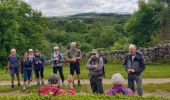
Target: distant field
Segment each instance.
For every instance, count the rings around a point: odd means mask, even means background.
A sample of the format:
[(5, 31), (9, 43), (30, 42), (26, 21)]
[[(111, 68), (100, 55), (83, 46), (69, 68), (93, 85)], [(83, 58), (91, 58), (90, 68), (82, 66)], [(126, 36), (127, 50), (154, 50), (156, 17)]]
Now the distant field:
[[(145, 78), (170, 78), (170, 64), (149, 64), (151, 65), (146, 65), (146, 69), (145, 70), (142, 74), (142, 77)], [(122, 74), (126, 79), (127, 75), (122, 65), (123, 64), (117, 64), (109, 63), (105, 65), (106, 73), (106, 78), (109, 79), (111, 78), (112, 74), (118, 72)], [(81, 78), (86, 79), (88, 78), (88, 73), (89, 73), (85, 66), (86, 64), (85, 62), (81, 62)], [(10, 78), (9, 73), (6, 72), (6, 70), (0, 70), (0, 80), (9, 80)], [(45, 66), (44, 75), (46, 80), (48, 77), (48, 76), (52, 74), (53, 73), (52, 68), (49, 64), (48, 66)], [(63, 67), (64, 75), (66, 77), (68, 76), (69, 72), (69, 68), (68, 64)]]

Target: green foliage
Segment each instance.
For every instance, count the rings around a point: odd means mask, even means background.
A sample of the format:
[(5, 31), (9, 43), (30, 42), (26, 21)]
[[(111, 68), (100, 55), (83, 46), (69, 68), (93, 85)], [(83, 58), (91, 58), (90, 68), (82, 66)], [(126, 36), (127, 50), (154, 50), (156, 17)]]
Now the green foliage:
[(55, 96), (57, 97), (53, 96), (39, 96), (35, 95), (29, 96), (0, 96), (0, 99), (3, 100), (1, 99), (6, 100), (57, 100), (55, 99), (60, 100), (64, 100), (62, 99), (67, 100), (95, 100), (93, 99), (98, 100), (105, 100), (103, 99), (112, 100), (112, 99), (119, 100), (117, 99), (122, 100), (161, 100), (159, 99), (164, 100), (169, 100), (169, 98), (161, 97), (153, 97), (155, 96), (147, 97), (131, 96), (124, 96), (120, 95), (112, 96), (98, 95), (88, 94), (83, 94), (85, 95), (68, 96)]
[(16, 48), (18, 52), (16, 52), (20, 55), (23, 55), (23, 52), (27, 51), (29, 48), (38, 49), (43, 50), (41, 51), (46, 51), (49, 45), (46, 39), (42, 33), (47, 27), (47, 22), (46, 18), (42, 16), (41, 12), (33, 10), (30, 5), (29, 5), (23, 1), (19, 0), (5, 0), (0, 3), (0, 46), (0, 53), (1, 61), (4, 62), (6, 61), (7, 55), (9, 52), (11, 48)]
[(139, 46), (148, 46), (148, 43), (151, 42), (152, 42), (152, 38), (151, 38), (154, 32), (159, 30), (162, 27), (167, 24), (168, 21), (170, 21), (170, 16), (169, 12), (170, 10), (168, 4), (167, 6), (167, 2), (165, 2), (162, 0), (148, 0), (148, 2), (145, 2), (145, 0), (140, 0), (139, 3), (139, 10), (133, 14), (133, 15), (126, 25), (126, 31), (129, 33), (130, 37), (130, 42), (137, 44)]

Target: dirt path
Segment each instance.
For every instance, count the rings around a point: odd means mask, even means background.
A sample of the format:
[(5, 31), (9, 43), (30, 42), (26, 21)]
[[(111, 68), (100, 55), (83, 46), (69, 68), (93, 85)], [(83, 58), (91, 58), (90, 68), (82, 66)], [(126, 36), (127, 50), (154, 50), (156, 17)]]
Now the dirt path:
[[(153, 79), (149, 78), (146, 78), (142, 80), (143, 82), (143, 84), (157, 84), (166, 83), (170, 82), (170, 78), (157, 78)], [(9, 81), (0, 81), (0, 86), (7, 85), (11, 85), (11, 82)], [(103, 79), (103, 84), (111, 84), (111, 80), (109, 79)], [(90, 83), (89, 80), (85, 79), (82, 79), (81, 82), (81, 84), (89, 84)], [(31, 85), (36, 85), (36, 81), (32, 81), (34, 82), (31, 82)], [(45, 80), (45, 84), (48, 84), (47, 80)], [(16, 84), (17, 84), (16, 80), (15, 83)], [(77, 83), (77, 81), (74, 82)], [(127, 84), (127, 79), (126, 82)], [(21, 83), (22, 85), (22, 82)]]

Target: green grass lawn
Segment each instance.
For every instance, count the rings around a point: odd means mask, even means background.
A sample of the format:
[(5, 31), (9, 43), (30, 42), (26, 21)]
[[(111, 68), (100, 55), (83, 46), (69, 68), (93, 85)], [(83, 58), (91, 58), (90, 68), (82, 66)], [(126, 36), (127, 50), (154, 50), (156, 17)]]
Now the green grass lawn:
[[(146, 69), (145, 70), (142, 74), (142, 77), (145, 78), (170, 78), (170, 64), (149, 64), (151, 65), (146, 65)], [(111, 78), (112, 74), (118, 72), (122, 74), (126, 79), (127, 75), (122, 65), (123, 64), (117, 64), (109, 63), (105, 65), (106, 73), (106, 78), (109, 79)], [(88, 73), (89, 73), (85, 66), (86, 64), (87, 63), (83, 62), (81, 64), (81, 78), (86, 79), (88, 78)], [(10, 80), (10, 76), (9, 73), (8, 73), (4, 70), (0, 70), (0, 80)], [(49, 64), (48, 66), (45, 66), (44, 75), (46, 80), (48, 77), (48, 76), (52, 74), (53, 73), (52, 68)], [(66, 78), (69, 74), (69, 65), (67, 64), (65, 65), (64, 65), (63, 69), (64, 75)]]
[[(40, 87), (41, 86), (34, 85), (26, 89), (26, 91), (22, 91), (22, 86), (20, 87), (15, 86), (15, 88), (10, 88), (12, 87), (7, 85), (5, 86), (0, 86), (0, 94), (4, 93), (8, 94), (9, 93), (16, 95), (24, 95), (37, 94)], [(170, 83), (164, 83), (162, 84), (147, 84), (143, 85), (143, 89), (144, 93), (150, 93), (161, 92), (170, 93)], [(78, 94), (91, 93), (89, 94), (93, 93), (91, 91), (90, 85), (86, 85), (78, 86), (76, 84), (75, 89), (76, 93)], [(110, 85), (108, 85), (104, 84), (103, 87), (104, 87), (104, 91), (107, 90), (107, 89), (112, 87), (111, 83)], [(61, 88), (62, 88), (66, 90), (67, 90), (68, 87), (66, 86), (61, 86)]]

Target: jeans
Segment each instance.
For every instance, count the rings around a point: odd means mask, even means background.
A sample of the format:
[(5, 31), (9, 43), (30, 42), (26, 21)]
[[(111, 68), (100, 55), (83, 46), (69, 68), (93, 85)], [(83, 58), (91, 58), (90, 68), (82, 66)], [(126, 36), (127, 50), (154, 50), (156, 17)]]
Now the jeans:
[(139, 96), (143, 96), (142, 85), (142, 77), (137, 75), (129, 74), (128, 75), (128, 88), (132, 89), (135, 93), (135, 83), (136, 81), (137, 88), (137, 92)]

